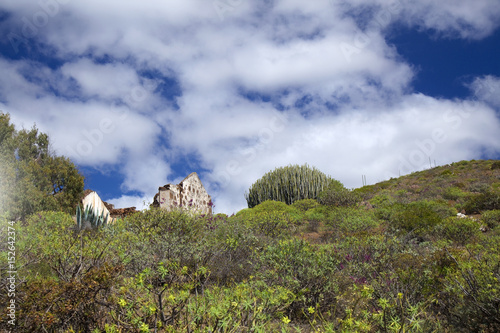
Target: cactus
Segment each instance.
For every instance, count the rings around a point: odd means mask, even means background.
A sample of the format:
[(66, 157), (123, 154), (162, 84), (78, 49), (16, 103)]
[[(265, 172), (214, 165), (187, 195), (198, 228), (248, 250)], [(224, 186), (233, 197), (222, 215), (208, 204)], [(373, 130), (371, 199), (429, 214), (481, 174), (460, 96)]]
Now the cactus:
[(100, 216), (96, 213), (91, 205), (87, 205), (83, 211), (82, 210), (79, 204), (76, 209), (76, 213), (77, 227), (79, 231), (88, 227), (92, 229), (96, 229), (100, 227), (108, 225), (108, 219), (109, 217), (107, 213), (105, 217), (103, 211)]
[(326, 175), (315, 168), (311, 168), (306, 164), (302, 166), (296, 165), (278, 168), (265, 174), (262, 178), (256, 181), (245, 195), (249, 209), (264, 201), (269, 200), (281, 201), (289, 204), (302, 199), (316, 199), (321, 192), (333, 184), (336, 187), (345, 188), (340, 182)]

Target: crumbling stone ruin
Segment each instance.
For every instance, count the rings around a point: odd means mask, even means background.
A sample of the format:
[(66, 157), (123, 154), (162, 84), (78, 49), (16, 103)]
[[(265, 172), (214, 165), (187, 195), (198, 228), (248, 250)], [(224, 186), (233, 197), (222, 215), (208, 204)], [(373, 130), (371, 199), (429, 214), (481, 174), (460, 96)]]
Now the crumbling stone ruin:
[(176, 208), (183, 208), (200, 214), (211, 215), (212, 213), (212, 202), (211, 197), (207, 192), (196, 172), (193, 172), (177, 185), (169, 184), (159, 187), (159, 191), (154, 198), (153, 207), (158, 207), (169, 210), (172, 210)]

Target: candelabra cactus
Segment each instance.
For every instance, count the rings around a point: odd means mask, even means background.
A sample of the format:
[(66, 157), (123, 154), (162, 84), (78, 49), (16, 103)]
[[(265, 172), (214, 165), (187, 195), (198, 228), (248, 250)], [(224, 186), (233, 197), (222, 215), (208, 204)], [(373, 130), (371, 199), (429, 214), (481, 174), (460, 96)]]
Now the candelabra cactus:
[(321, 192), (333, 184), (343, 189), (343, 185), (338, 181), (326, 175), (313, 167), (311, 168), (306, 164), (302, 166), (294, 165), (278, 168), (265, 174), (262, 178), (256, 181), (245, 195), (249, 209), (264, 201), (269, 200), (281, 201), (290, 204), (298, 200), (305, 199), (316, 199)]
[(76, 209), (76, 214), (77, 226), (78, 230), (87, 229), (85, 228), (96, 229), (100, 227), (107, 225), (109, 217), (107, 213), (105, 217), (103, 212), (99, 216), (93, 209), (92, 205), (88, 205), (82, 210), (79, 204)]

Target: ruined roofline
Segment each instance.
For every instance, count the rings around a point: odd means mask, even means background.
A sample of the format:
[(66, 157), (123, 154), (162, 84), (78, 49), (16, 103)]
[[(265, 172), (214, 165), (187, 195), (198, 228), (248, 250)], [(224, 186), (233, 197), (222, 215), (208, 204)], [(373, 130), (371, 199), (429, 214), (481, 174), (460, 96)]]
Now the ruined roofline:
[(175, 186), (181, 185), (181, 184), (192, 176), (195, 175), (200, 181), (201, 183), (201, 180), (197, 174), (196, 172), (192, 172), (187, 176), (180, 182), (177, 184), (175, 184), (169, 183), (163, 186), (161, 186), (157, 189), (160, 191), (161, 190), (166, 190), (170, 188), (168, 187)]

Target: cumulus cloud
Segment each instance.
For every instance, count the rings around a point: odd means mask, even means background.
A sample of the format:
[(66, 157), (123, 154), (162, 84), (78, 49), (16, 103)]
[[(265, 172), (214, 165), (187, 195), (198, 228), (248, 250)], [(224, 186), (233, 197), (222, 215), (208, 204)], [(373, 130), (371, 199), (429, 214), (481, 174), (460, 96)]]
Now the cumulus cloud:
[[(470, 86), (477, 99), (449, 101), (413, 93), (409, 87), (416, 74), (411, 64), (405, 63), (394, 48), (386, 43), (386, 37), (395, 23), (421, 29), (433, 29), (438, 37), (481, 39), (498, 27), (500, 6), (495, 0), (461, 1), (356, 0), (352, 1), (320, 0), (312, 2), (294, 0), (266, 1), (204, 1), (200, 0), (131, 2), (68, 1), (48, 0), (36, 4), (26, 1), (6, 1), (0, 7), (11, 14), (0, 26), (4, 35), (21, 37), (13, 45), (29, 54), (36, 47), (47, 46), (46, 56), (57, 60), (58, 65), (49, 66), (41, 60), (0, 60), (0, 108), (10, 113), (15, 124), (30, 126), (34, 122), (53, 139), (55, 149), (81, 165), (92, 167), (113, 166), (124, 178), (121, 188), (125, 195), (104, 199), (118, 206), (141, 206), (144, 199), (151, 200), (158, 186), (184, 178), (186, 168), (198, 169), (203, 182), (215, 199), (216, 210), (230, 213), (245, 207), (244, 192), (259, 177), (278, 166), (309, 163), (352, 187), (361, 185), (361, 175), (367, 175), (369, 183), (427, 167), (430, 159), (440, 164), (468, 158), (480, 158), (481, 150), (499, 151), (500, 147), (490, 139), (500, 128), (494, 109), (500, 103), (490, 89), (499, 90), (498, 77), (476, 78)], [(175, 169), (180, 161), (188, 161), (186, 167)], [(177, 86), (163, 82), (170, 77)]]
[(491, 75), (487, 75), (487, 76), (475, 78), (469, 86), (473, 93), (476, 98), (489, 104), (497, 110), (500, 110), (500, 78)]
[(481, 39), (489, 35), (499, 26), (500, 10), (500, 3), (489, 0), (478, 0), (473, 2), (466, 0), (445, 0), (441, 1), (425, 0), (414, 1), (410, 0), (363, 0), (343, 1), (332, 0), (331, 3), (335, 6), (354, 16), (360, 25), (369, 29), (385, 29), (393, 23), (399, 23), (411, 27), (415, 27), (421, 30), (429, 30), (434, 32), (437, 36), (455, 38)]

